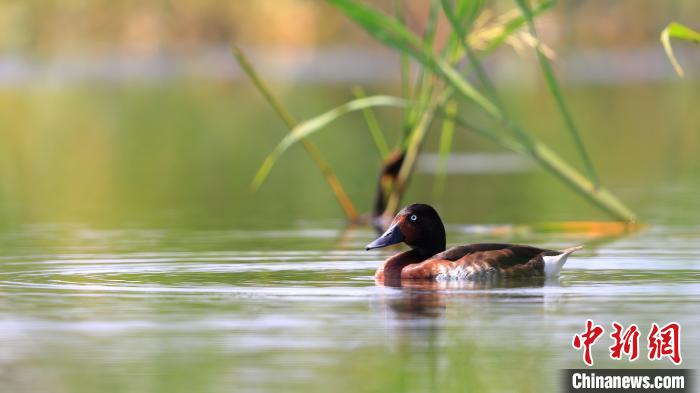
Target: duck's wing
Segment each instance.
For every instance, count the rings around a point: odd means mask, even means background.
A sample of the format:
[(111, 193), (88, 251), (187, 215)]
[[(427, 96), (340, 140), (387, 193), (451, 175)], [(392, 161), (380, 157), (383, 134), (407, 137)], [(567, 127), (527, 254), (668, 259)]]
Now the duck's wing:
[(479, 243), (453, 247), (430, 258), (442, 260), (457, 261), (461, 260), (462, 262), (486, 260), (492, 264), (496, 264), (500, 267), (509, 267), (525, 263), (542, 254), (558, 254), (559, 251), (545, 249), (524, 245), (496, 243)]
[(440, 253), (421, 263), (406, 267), (402, 271), (401, 278), (448, 278), (480, 280), (500, 276), (518, 277), (540, 275), (545, 272), (545, 261), (543, 257), (549, 255), (558, 255), (562, 252), (523, 245), (492, 243), (482, 243), (454, 247)]

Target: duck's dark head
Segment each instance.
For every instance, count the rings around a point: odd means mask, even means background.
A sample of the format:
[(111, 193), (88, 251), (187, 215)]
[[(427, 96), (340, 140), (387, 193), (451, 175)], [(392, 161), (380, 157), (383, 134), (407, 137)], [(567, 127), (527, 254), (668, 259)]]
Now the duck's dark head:
[(368, 250), (384, 247), (402, 242), (428, 257), (445, 250), (446, 240), (444, 227), (440, 217), (434, 208), (426, 204), (411, 204), (402, 209), (394, 218), (389, 228), (377, 239), (366, 246), (367, 251)]

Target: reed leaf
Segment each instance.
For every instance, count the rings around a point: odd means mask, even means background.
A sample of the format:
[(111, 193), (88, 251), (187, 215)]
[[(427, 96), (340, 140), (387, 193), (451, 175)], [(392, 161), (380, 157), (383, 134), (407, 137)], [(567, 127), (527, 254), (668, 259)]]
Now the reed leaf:
[(433, 120), (436, 109), (443, 104), (437, 100), (430, 100), (427, 108), (422, 112), (418, 122), (410, 134), (406, 148), (405, 147), (406, 154), (391, 192), (388, 199), (384, 214), (391, 217), (398, 209), (409, 179), (411, 175), (423, 142)]
[[(456, 0), (453, 8), (452, 0), (440, 0), (441, 7), (446, 16), (451, 17), (450, 23), (454, 26), (456, 24), (460, 28), (453, 31), (457, 32), (462, 32), (469, 31), (483, 5), (484, 1), (482, 0)], [(449, 16), (444, 10), (449, 9)], [(460, 39), (467, 38), (462, 36)]]
[(467, 31), (471, 23), (465, 25), (461, 16), (453, 10), (449, 0), (441, 0), (443, 12), (447, 18), (451, 25), (460, 45), (468, 58), (470, 65), (476, 74), (482, 86), (501, 112), (505, 114), (504, 107), (501, 103), (496, 92), (495, 88), (487, 76), (479, 60), (467, 40)]
[(425, 55), (426, 48), (422, 39), (406, 28), (403, 23), (394, 18), (351, 0), (329, 0), (329, 2), (335, 6), (348, 17), (360, 25), (377, 40), (389, 46), (399, 50), (403, 53), (415, 58), (420, 58), (420, 62), (429, 62), (430, 57)]
[(431, 46), (434, 42), (437, 30), (437, 26), (440, 9), (440, 5), (439, 0), (430, 0), (430, 6), (428, 20), (425, 30), (423, 39), (426, 44)]
[(664, 28), (660, 35), (660, 39), (666, 53), (676, 72), (680, 77), (684, 77), (684, 71), (677, 60), (673, 52), (670, 40), (672, 38), (683, 40), (697, 44), (700, 44), (700, 33), (682, 24), (676, 22), (672, 22)]
[[(362, 112), (375, 145), (377, 149), (379, 156), (383, 159), (387, 157), (390, 151), (383, 132), (371, 107), (362, 108)], [(356, 98), (366, 98), (365, 90), (358, 86), (353, 89), (353, 92)]]
[(231, 48), (233, 54), (239, 65), (244, 71), (257, 89), (285, 124), (291, 129), (296, 125), (296, 121), (292, 115), (280, 101), (273, 94), (270, 89), (257, 72), (254, 67), (245, 54), (237, 45), (232, 45)]
[(535, 49), (540, 66), (551, 94), (554, 98), (558, 109), (562, 117), (576, 148), (578, 154), (591, 181), (595, 187), (599, 186), (599, 180), (596, 172), (588, 154), (582, 139), (578, 131), (564, 98), (548, 58), (543, 54), (534, 23), (532, 12), (526, 0), (516, 0), (516, 1), (527, 21), (530, 33), (536, 40)]
[[(454, 123), (464, 130), (467, 130), (484, 138), (489, 140), (496, 145), (522, 154), (530, 154), (531, 149), (515, 138), (507, 134), (495, 132), (493, 130), (478, 126), (458, 116), (453, 118)], [(447, 115), (442, 112), (443, 117)]]
[(378, 40), (411, 56), (435, 73), (440, 75), (461, 94), (476, 103), (492, 116), (498, 119), (502, 119), (502, 115), (495, 105), (485, 97), (455, 70), (448, 62), (434, 54), (431, 47), (425, 45), (423, 41), (396, 20), (378, 11), (350, 0), (328, 0), (334, 5)]
[(403, 99), (391, 96), (383, 95), (376, 95), (352, 100), (322, 114), (300, 123), (292, 129), (266, 158), (254, 177), (251, 186), (253, 189), (257, 189), (264, 182), (272, 168), (278, 159), (289, 147), (316, 132), (324, 128), (329, 124), (343, 115), (353, 111), (362, 110), (366, 108), (383, 106), (394, 107), (407, 107), (409, 102)]
[(506, 134), (497, 133), (491, 130), (472, 124), (460, 117), (454, 119), (455, 123), (462, 128), (485, 138), (500, 146), (515, 152), (526, 154), (533, 158), (538, 163), (596, 206), (615, 219), (632, 223), (636, 221), (636, 215), (608, 190), (601, 186), (597, 186), (571, 166), (555, 152), (543, 144), (537, 141), (532, 141), (530, 145), (524, 145), (521, 141)]
[(451, 152), (454, 135), (454, 119), (457, 113), (457, 104), (453, 99), (445, 105), (444, 111), (445, 115), (442, 122), (439, 145), (438, 156), (438, 160), (435, 177), (433, 191), (434, 198), (441, 196), (444, 191), (446, 178), (447, 162)]
[(428, 100), (429, 104), (423, 112), (415, 128), (411, 134), (405, 149), (406, 153), (391, 193), (388, 199), (384, 214), (386, 216), (392, 216), (397, 210), (399, 206), (408, 182), (413, 170), (426, 135), (434, 119), (435, 114), (439, 111), (443, 109), (446, 103), (452, 96), (454, 91), (451, 87), (447, 87), (435, 98)]
[[(409, 136), (418, 122), (421, 115), (428, 105), (428, 101), (433, 91), (433, 82), (430, 70), (423, 66), (419, 70), (415, 86), (416, 86), (414, 99), (417, 103), (410, 110), (407, 115), (404, 122), (404, 129), (402, 134), (401, 144), (405, 149), (408, 142)], [(433, 47), (435, 38), (439, 13), (439, 3), (435, 0), (431, 0), (428, 18), (425, 30), (422, 37), (423, 43), (426, 47)]]
[(477, 17), (484, 4), (484, 0), (457, 0), (456, 14), (459, 19), (463, 21), (462, 26), (465, 31), (469, 31)]
[[(488, 42), (481, 52), (486, 54), (490, 53), (503, 44), (508, 37), (525, 25), (527, 21), (523, 15), (519, 15), (504, 25), (500, 33)], [(552, 0), (547, 0), (538, 4), (532, 11), (533, 16), (537, 16), (553, 7), (556, 1)]]
[(378, 11), (350, 0), (328, 0), (377, 39), (389, 46), (405, 53), (422, 63), (437, 75), (441, 77), (450, 87), (449, 94), (454, 90), (466, 98), (474, 102), (492, 117), (501, 122), (518, 135), (525, 144), (529, 145), (530, 137), (518, 126), (507, 119), (499, 108), (476, 89), (447, 61), (435, 55), (430, 47), (425, 46), (419, 38), (405, 27), (392, 18)]
[[(359, 217), (357, 210), (349, 197), (345, 191), (340, 181), (316, 145), (311, 142), (306, 140), (302, 140), (302, 145), (317, 166), (321, 171), (325, 179), (339, 203), (349, 221), (356, 221)], [(238, 46), (232, 45), (231, 49), (234, 56), (241, 67), (246, 73), (257, 89), (263, 96), (289, 129), (293, 129), (296, 125), (296, 121), (292, 115), (272, 93), (243, 52)]]
[[(401, 89), (402, 93), (402, 97), (406, 99), (412, 99), (411, 84), (410, 75), (411, 77), (411, 69), (410, 58), (406, 55), (402, 53), (400, 56)], [(400, 0), (394, 0), (394, 6), (396, 17), (400, 24), (405, 24), (405, 19), (403, 11)], [(406, 114), (404, 117), (407, 118)]]

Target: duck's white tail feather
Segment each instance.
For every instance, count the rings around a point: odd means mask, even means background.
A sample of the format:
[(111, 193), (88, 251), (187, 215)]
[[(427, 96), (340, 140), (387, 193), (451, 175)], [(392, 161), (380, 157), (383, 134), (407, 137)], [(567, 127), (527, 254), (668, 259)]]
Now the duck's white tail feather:
[(544, 263), (545, 277), (558, 277), (569, 255), (584, 247), (579, 245), (574, 247), (568, 248), (560, 251), (560, 254), (557, 255), (543, 256)]

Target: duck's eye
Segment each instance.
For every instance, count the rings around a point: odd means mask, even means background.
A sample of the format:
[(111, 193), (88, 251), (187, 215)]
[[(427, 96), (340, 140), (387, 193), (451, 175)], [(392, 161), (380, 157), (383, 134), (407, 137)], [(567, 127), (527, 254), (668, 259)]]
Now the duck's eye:
[(414, 214), (410, 216), (410, 220), (413, 222), (417, 221), (417, 215)]

